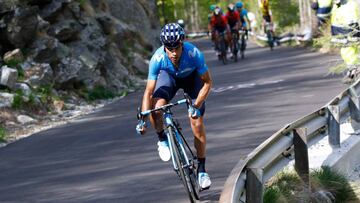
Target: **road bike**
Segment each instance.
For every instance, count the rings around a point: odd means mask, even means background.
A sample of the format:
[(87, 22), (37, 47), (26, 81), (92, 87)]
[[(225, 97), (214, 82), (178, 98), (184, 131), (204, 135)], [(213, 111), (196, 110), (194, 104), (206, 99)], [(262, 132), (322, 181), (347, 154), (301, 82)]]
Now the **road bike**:
[(269, 46), (272, 51), (274, 47), (274, 41), (273, 30), (272, 32), (273, 28), (273, 24), (269, 22), (266, 22), (265, 25), (265, 32), (267, 37), (267, 41)]
[(219, 38), (217, 44), (220, 52), (219, 59), (220, 60), (222, 61), (225, 66), (227, 63), (227, 46), (226, 42), (225, 37), (226, 32), (222, 32), (220, 33), (219, 34)]
[(245, 56), (244, 53), (245, 55), (246, 44), (247, 46), (246, 41), (246, 32), (245, 28), (243, 28), (239, 30), (240, 36), (240, 53), (242, 60)]
[(231, 30), (232, 36), (232, 48), (233, 58), (236, 63), (238, 58), (237, 54), (238, 56), (239, 46), (240, 48), (239, 43), (239, 35), (238, 30), (233, 29)]
[(185, 92), (184, 95), (185, 99), (180, 100), (174, 103), (170, 103), (163, 106), (141, 112), (139, 107), (138, 110), (138, 115), (137, 113), (138, 120), (143, 119), (143, 117), (157, 111), (162, 111), (164, 120), (164, 130), (166, 134), (168, 140), (171, 156), (173, 167), (176, 173), (180, 178), (185, 188), (187, 194), (191, 202), (194, 203), (199, 199), (199, 193), (201, 190), (197, 180), (197, 170), (195, 162), (197, 162), (197, 158), (194, 154), (184, 136), (181, 131), (181, 128), (179, 124), (173, 117), (173, 113), (171, 112), (171, 108), (178, 105), (185, 104), (189, 107), (192, 103), (191, 99)]

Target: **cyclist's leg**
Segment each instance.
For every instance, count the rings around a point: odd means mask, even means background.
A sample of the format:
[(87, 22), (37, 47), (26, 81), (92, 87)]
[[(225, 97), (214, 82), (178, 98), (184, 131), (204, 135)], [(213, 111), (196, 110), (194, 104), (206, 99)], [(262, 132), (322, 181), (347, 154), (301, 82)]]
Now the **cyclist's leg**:
[[(174, 97), (176, 92), (178, 89), (175, 82), (174, 78), (170, 76), (167, 72), (162, 70), (159, 74), (156, 84), (155, 90), (154, 90), (152, 102), (153, 106), (153, 108), (159, 107), (166, 104)], [(163, 124), (162, 113), (163, 112), (157, 111), (150, 116), (150, 120), (157, 133), (159, 133), (163, 132)], [(161, 136), (160, 133), (159, 136)]]
[[(201, 117), (197, 119), (190, 118), (190, 122), (193, 133), (195, 137), (194, 141), (194, 145), (196, 149), (199, 160), (204, 160), (206, 156), (206, 137), (205, 128), (203, 120), (203, 116), (205, 112), (205, 101), (199, 109), (201, 114)], [(196, 99), (203, 85), (203, 83), (200, 78), (196, 72), (195, 72), (185, 79), (181, 81), (181, 86), (188, 95), (194, 100)], [(205, 163), (204, 161), (203, 165), (199, 166), (200, 172), (205, 172)]]

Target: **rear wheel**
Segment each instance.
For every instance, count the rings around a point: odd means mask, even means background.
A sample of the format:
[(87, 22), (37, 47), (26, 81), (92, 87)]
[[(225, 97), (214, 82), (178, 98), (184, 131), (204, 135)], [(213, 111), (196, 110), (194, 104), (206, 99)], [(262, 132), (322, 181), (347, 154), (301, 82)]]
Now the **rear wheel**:
[(174, 132), (173, 128), (169, 127), (168, 131), (170, 136), (170, 141), (174, 159), (174, 161), (179, 169), (177, 171), (180, 177), (191, 202), (194, 203), (199, 199), (198, 191), (196, 182), (194, 182), (194, 178), (196, 180), (196, 174), (194, 174), (193, 166), (190, 166), (186, 164), (186, 160), (184, 156), (184, 154), (178, 141), (175, 140), (176, 138), (175, 132)]
[(239, 49), (238, 42), (238, 38), (236, 33), (233, 33), (232, 41), (233, 45), (233, 53), (234, 61), (237, 62), (237, 54)]
[(220, 43), (221, 56), (223, 64), (226, 65), (227, 61), (226, 54), (227, 50), (225, 49), (227, 49), (224, 37), (222, 35)]
[(273, 50), (274, 44), (273, 37), (271, 31), (267, 31), (267, 33), (268, 43), (271, 50)]

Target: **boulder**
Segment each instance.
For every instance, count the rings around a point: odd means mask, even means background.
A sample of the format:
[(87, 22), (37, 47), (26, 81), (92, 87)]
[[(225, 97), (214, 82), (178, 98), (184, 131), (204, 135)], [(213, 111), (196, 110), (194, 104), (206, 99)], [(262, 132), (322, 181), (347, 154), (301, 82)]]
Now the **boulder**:
[(10, 93), (6, 93), (0, 92), (0, 108), (10, 108), (12, 105), (15, 95)]
[(21, 90), (24, 95), (28, 97), (32, 92), (32, 91), (29, 85), (25, 83), (16, 83), (14, 89), (17, 90)]
[(46, 63), (26, 62), (28, 63), (24, 63), (22, 67), (24, 71), (25, 82), (36, 88), (37, 87), (42, 85), (51, 84), (53, 81), (54, 77), (54, 73), (50, 65), (51, 64)]
[(7, 87), (11, 89), (14, 89), (16, 81), (17, 81), (18, 75), (18, 71), (15, 69), (10, 68), (6, 66), (2, 66), (0, 70), (1, 75), (0, 76), (0, 85), (6, 86)]
[(79, 72), (83, 65), (83, 63), (79, 60), (75, 58), (71, 57), (65, 57), (67, 58), (62, 58), (60, 63), (58, 65), (55, 72), (55, 82), (60, 84), (68, 82), (75, 79), (79, 76)]
[(48, 32), (49, 34), (50, 35), (56, 38), (60, 41), (63, 42), (76, 40), (78, 38), (78, 34), (81, 28), (81, 26), (74, 20), (65, 20), (67, 21), (62, 21), (54, 25), (50, 28)]
[(132, 66), (134, 67), (135, 71), (143, 75), (146, 75), (148, 71), (148, 64), (144, 58), (139, 54), (138, 53), (134, 53), (133, 58), (133, 64)]
[(36, 122), (36, 120), (29, 116), (25, 115), (20, 115), (18, 116), (17, 117), (17, 121), (22, 124), (25, 125), (23, 124), (28, 124)]
[(22, 51), (19, 49), (15, 49), (15, 50), (7, 52), (5, 54), (3, 58), (3, 59), (5, 63), (18, 62), (18, 63), (23, 62), (24, 58)]
[(36, 31), (37, 30), (38, 20), (37, 15), (38, 9), (35, 5), (34, 7), (23, 8), (19, 7), (15, 9), (13, 16), (10, 18), (9, 22), (6, 22), (7, 26), (6, 31), (6, 35), (9, 42), (15, 47), (22, 48), (26, 47), (26, 45), (34, 40)]

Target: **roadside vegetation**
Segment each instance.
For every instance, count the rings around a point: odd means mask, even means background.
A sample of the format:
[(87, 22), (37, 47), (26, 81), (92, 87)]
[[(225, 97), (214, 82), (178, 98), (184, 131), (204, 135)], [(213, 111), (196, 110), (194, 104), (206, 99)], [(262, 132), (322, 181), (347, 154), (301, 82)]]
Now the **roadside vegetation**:
[(334, 170), (329, 167), (321, 167), (323, 168), (311, 170), (310, 179), (311, 190), (309, 191), (301, 179), (295, 171), (283, 171), (271, 179), (266, 185), (264, 196), (264, 203), (287, 203), (308, 202), (312, 202), (319, 199), (323, 202), (328, 202), (324, 200), (332, 200), (329, 202), (342, 203), (346, 203), (359, 202), (354, 189), (349, 183), (345, 176)]
[(4, 127), (0, 124), (0, 142), (4, 142), (6, 141), (5, 137), (6, 139), (6, 131)]

